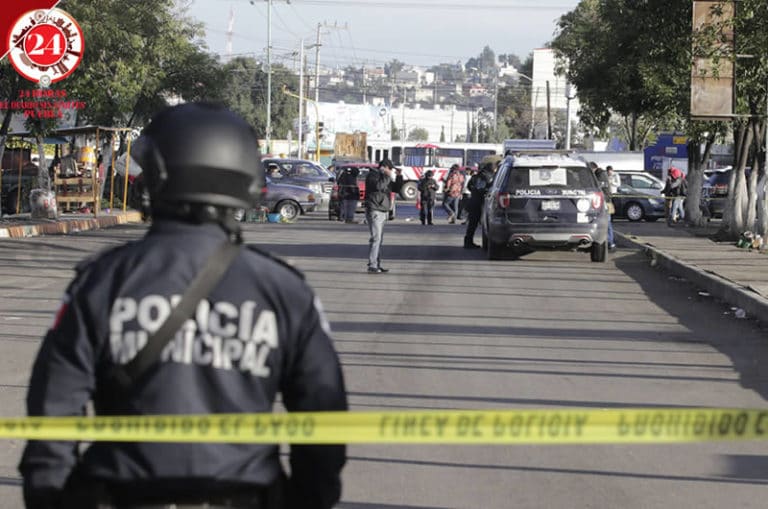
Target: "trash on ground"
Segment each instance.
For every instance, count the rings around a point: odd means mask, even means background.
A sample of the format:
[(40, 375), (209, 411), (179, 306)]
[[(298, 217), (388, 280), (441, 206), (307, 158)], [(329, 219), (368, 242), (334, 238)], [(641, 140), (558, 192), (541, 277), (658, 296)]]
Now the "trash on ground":
[(742, 319), (746, 317), (746, 312), (742, 309), (740, 308), (735, 311), (735, 317), (741, 319)]
[(710, 293), (705, 291), (700, 291), (699, 290), (698, 295), (704, 297), (709, 297), (710, 295)]

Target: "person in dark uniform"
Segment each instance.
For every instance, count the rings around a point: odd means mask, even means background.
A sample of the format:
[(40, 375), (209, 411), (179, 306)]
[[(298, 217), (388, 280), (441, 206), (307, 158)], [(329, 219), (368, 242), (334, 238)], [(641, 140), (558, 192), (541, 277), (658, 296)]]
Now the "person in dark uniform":
[(464, 248), (469, 249), (480, 248), (481, 246), (474, 243), (474, 236), (481, 217), (482, 209), (486, 193), (492, 182), (494, 173), (494, 163), (490, 162), (483, 162), (480, 166), (479, 170), (469, 179), (468, 188), (471, 194), (467, 204), (468, 220), (464, 240)]
[(433, 174), (432, 170), (427, 170), (422, 179), (418, 182), (419, 200), (420, 206), (419, 210), (420, 220), (422, 225), (434, 225), (433, 219), (436, 200), (436, 195), (438, 186), (437, 181), (433, 178)]
[[(80, 416), (90, 401), (97, 415), (205, 414), (271, 412), (278, 392), (287, 411), (346, 411), (347, 401), (342, 373), (320, 302), (299, 272), (256, 248), (239, 246), (241, 238), (234, 210), (254, 207), (265, 182), (254, 131), (241, 117), (221, 107), (201, 103), (188, 103), (160, 111), (136, 142), (133, 156), (143, 168), (151, 200), (152, 225), (143, 238), (112, 249), (80, 264), (34, 363), (27, 398), (29, 416)], [(145, 508), (196, 507), (330, 509), (341, 497), (340, 473), (346, 460), (344, 445), (305, 445), (290, 447), (290, 477), (281, 468), (278, 445), (210, 443), (95, 442), (80, 453), (78, 443), (59, 441), (28, 441), (19, 468), (23, 478), (25, 505), (31, 509), (66, 508)], [(238, 244), (238, 251), (221, 278), (171, 338), (160, 356), (128, 388), (115, 384), (110, 374), (137, 356), (213, 253), (228, 243)]]
[(339, 220), (352, 224), (356, 223), (355, 214), (358, 203), (360, 199), (360, 190), (358, 186), (357, 180), (359, 173), (359, 169), (355, 167), (346, 167), (341, 173), (338, 179), (339, 194), (341, 201), (340, 213)]

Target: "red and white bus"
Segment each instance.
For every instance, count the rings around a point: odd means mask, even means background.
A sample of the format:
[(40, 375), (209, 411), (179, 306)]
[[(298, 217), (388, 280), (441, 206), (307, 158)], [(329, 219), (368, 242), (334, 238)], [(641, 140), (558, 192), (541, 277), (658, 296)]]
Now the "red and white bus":
[(417, 194), (417, 183), (427, 170), (432, 170), (434, 179), (438, 181), (439, 186), (438, 193), (442, 192), (443, 180), (452, 165), (457, 164), (463, 167), (479, 164), (485, 156), (501, 154), (503, 147), (501, 143), (437, 143), (390, 141), (377, 141), (368, 143), (367, 150), (367, 157), (370, 162), (377, 162), (383, 159), (390, 159), (396, 167), (402, 169), (404, 184), (400, 194), (403, 198), (408, 200), (415, 199)]

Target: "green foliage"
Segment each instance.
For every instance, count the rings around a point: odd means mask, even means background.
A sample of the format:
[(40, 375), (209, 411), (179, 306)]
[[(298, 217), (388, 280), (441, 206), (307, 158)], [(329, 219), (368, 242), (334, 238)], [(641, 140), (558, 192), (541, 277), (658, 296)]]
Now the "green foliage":
[(392, 119), (391, 122), (390, 132), (391, 134), (391, 138), (393, 141), (397, 141), (401, 140), (400, 134), (394, 119)]
[(429, 136), (428, 131), (424, 128), (417, 128), (412, 129), (408, 134), (407, 141), (427, 141)]
[[(690, 78), (690, 37), (691, 3), (662, 0), (648, 0), (641, 2), (630, 0), (584, 0), (572, 11), (561, 17), (558, 23), (558, 33), (551, 45), (560, 59), (560, 67), (570, 82), (576, 86), (581, 107), (579, 114), (584, 125), (603, 132), (610, 122), (612, 113), (625, 117), (632, 126), (642, 117), (657, 119), (680, 114), (688, 104)], [(631, 148), (635, 149), (636, 133), (633, 129), (628, 138)]]
[[(253, 125), (260, 137), (266, 135), (266, 110), (268, 83), (268, 77), (261, 63), (250, 57), (237, 57), (222, 66), (217, 79), (221, 82), (216, 90), (218, 95), (215, 99), (241, 115)], [(271, 96), (272, 138), (286, 138), (289, 130), (293, 130), (293, 122), (298, 116), (298, 99), (283, 93), (284, 88), (295, 95), (298, 91), (298, 78), (282, 65), (272, 65)], [(312, 108), (311, 103), (307, 103), (307, 108)]]
[(219, 98), (218, 88), (220, 68), (215, 58), (205, 52), (200, 38), (203, 34), (201, 26), (192, 22), (176, 5), (175, 0), (145, 0), (141, 2), (125, 2), (121, 0), (65, 0), (58, 5), (72, 14), (86, 34), (85, 52), (80, 67), (64, 82), (69, 96), (85, 102), (87, 107), (79, 112), (78, 122), (115, 126), (141, 125), (173, 98), (188, 100)]

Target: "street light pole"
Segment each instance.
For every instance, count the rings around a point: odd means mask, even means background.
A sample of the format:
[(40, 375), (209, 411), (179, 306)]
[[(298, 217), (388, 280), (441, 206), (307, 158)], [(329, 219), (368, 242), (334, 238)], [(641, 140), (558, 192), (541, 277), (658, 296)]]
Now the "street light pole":
[(267, 25), (268, 23), (267, 32), (268, 43), (267, 46), (267, 101), (266, 124), (266, 136), (265, 136), (268, 154), (271, 150), (270, 146), (271, 130), (271, 94), (272, 84), (271, 53), (271, 12), (272, 0), (267, 0), (268, 4)]
[(298, 134), (298, 139), (299, 143), (298, 147), (298, 157), (303, 159), (303, 145), (302, 141), (304, 113), (303, 102), (304, 92), (303, 88), (304, 80), (304, 39), (301, 37), (300, 42), (299, 89), (299, 96), (298, 100), (299, 104), (298, 127), (297, 126)]
[(515, 73), (516, 75), (526, 79), (531, 83), (531, 123), (529, 131), (529, 139), (533, 139), (534, 135), (535, 115), (535, 108), (536, 102), (534, 98), (533, 90), (534, 86), (534, 79), (520, 72), (515, 69)]
[(497, 121), (498, 113), (498, 70), (494, 65), (494, 139), (496, 142), (498, 135), (498, 119)]
[(570, 101), (574, 98), (572, 85), (569, 82), (566, 86), (565, 94), (566, 100), (566, 132), (565, 149), (570, 151), (571, 145), (571, 114)]

